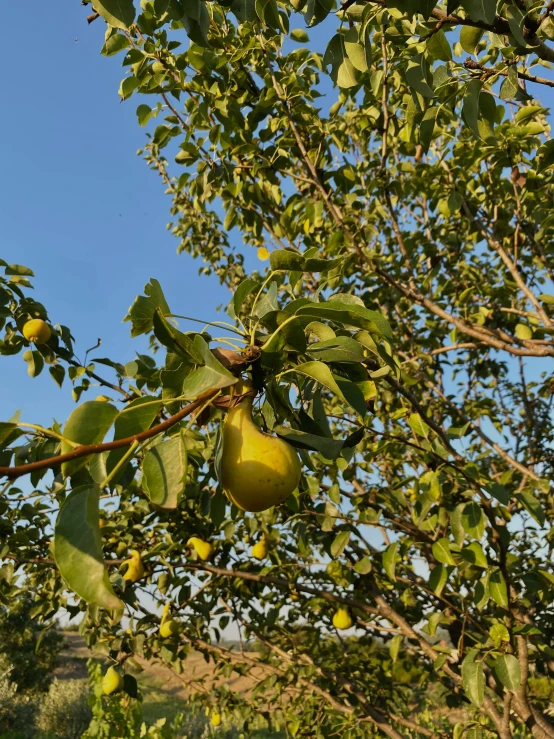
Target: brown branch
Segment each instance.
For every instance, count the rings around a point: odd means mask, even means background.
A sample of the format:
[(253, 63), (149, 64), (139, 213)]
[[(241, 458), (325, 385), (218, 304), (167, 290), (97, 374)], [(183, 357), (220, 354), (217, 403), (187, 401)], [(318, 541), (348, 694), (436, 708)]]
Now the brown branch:
[(541, 479), (529, 468), (519, 462), (510, 455), (495, 442), (461, 409), (454, 403), (447, 398), (437, 385), (431, 381), (426, 379), (426, 383), (454, 413), (456, 413), (463, 422), (469, 424), (472, 430), (489, 446), (497, 452), (502, 459), (525, 476), (537, 481)]
[[(471, 71), (473, 70), (478, 71), (483, 74), (483, 76), (487, 78), (492, 76), (499, 75), (506, 77), (508, 76), (508, 70), (500, 70), (490, 67), (486, 67), (478, 62), (468, 57), (464, 63), (465, 68)], [(554, 87), (554, 81), (519, 71), (516, 67), (517, 74), (519, 78), (528, 81), (539, 84), (545, 85), (550, 87)]]
[(60, 464), (90, 455), (127, 447), (136, 441), (141, 442), (153, 437), (167, 430), (180, 421), (188, 416), (208, 400), (218, 394), (219, 390), (210, 390), (172, 416), (161, 423), (147, 430), (129, 437), (108, 442), (89, 445), (82, 445), (67, 453), (54, 457), (12, 467), (0, 466), (0, 475), (13, 479), (32, 472), (55, 467)]
[(467, 349), (471, 349), (478, 348), (478, 344), (471, 342), (462, 343), (453, 345), (439, 348), (431, 351), (429, 353), (430, 356), (434, 356), (452, 351)]

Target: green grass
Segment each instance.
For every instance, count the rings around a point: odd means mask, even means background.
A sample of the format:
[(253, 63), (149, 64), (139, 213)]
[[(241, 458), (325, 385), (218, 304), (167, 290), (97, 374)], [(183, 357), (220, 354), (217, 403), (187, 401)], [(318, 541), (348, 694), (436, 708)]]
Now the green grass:
[(185, 705), (182, 700), (165, 692), (163, 688), (158, 680), (143, 673), (140, 678), (140, 687), (143, 697), (142, 711), (145, 722), (150, 725), (154, 723), (161, 718), (166, 718), (168, 725), (172, 722), (179, 713), (185, 710)]

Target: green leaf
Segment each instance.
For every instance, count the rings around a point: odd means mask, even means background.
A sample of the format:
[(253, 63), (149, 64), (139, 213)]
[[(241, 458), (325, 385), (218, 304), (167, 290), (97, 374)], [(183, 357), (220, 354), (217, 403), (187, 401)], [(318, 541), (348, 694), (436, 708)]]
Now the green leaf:
[(388, 576), (392, 581), (396, 581), (396, 560), (399, 547), (399, 542), (392, 542), (385, 550), (382, 555), (382, 562), (383, 568)]
[(131, 336), (135, 337), (153, 330), (153, 318), (157, 309), (160, 309), (161, 315), (165, 316), (171, 313), (170, 309), (167, 303), (159, 282), (153, 278), (144, 287), (145, 296), (137, 296), (127, 315), (124, 320), (132, 322)]
[(106, 609), (116, 609), (123, 608), (123, 604), (113, 591), (102, 556), (102, 545), (99, 524), (99, 488), (93, 485), (84, 485), (73, 490), (62, 504), (55, 524), (54, 541), (54, 557), (60, 573), (70, 588), (88, 603), (94, 603)]
[(412, 413), (408, 419), (408, 424), (413, 431), (419, 436), (426, 438), (428, 438), (428, 430), (427, 426), (423, 423), (422, 419), (419, 413)]
[(344, 262), (343, 258), (330, 259), (314, 257), (306, 257), (295, 251), (286, 249), (273, 251), (270, 256), (270, 265), (272, 270), (277, 271), (318, 272), (327, 272)]
[(277, 293), (277, 282), (272, 282), (269, 286), (268, 290), (262, 298), (258, 302), (254, 310), (254, 315), (262, 319), (268, 312), (278, 310), (279, 307)]
[(447, 538), (444, 537), (433, 543), (432, 548), (433, 555), (438, 562), (448, 565), (455, 565), (456, 563), (452, 555), (450, 548), (450, 544)]
[(135, 18), (135, 8), (132, 0), (94, 0), (94, 8), (104, 19), (109, 25), (123, 29), (129, 29), (133, 23)]
[(305, 259), (301, 254), (295, 251), (282, 249), (273, 251), (270, 256), (270, 266), (273, 271), (304, 271)]
[(515, 328), (515, 336), (521, 340), (528, 340), (532, 339), (533, 333), (530, 327), (526, 324), (518, 323)]
[(130, 41), (124, 34), (115, 32), (110, 35), (107, 39), (101, 51), (101, 55), (110, 56), (115, 55), (124, 49), (130, 47)]
[(537, 173), (540, 173), (554, 166), (554, 138), (539, 147), (536, 157), (537, 161)]
[(345, 442), (322, 436), (283, 426), (276, 426), (273, 430), (279, 436), (283, 438), (293, 446), (302, 449), (306, 449), (318, 451), (328, 460), (334, 460), (338, 458)]
[(490, 595), (497, 604), (506, 609), (509, 603), (506, 583), (502, 574), (498, 568), (490, 573), (489, 582), (489, 589)]
[(419, 133), (420, 143), (423, 148), (427, 152), (434, 136), (436, 120), (439, 108), (435, 106), (428, 108), (425, 112), (419, 128)]
[(276, 0), (255, 0), (256, 12), (260, 20), (272, 29), (279, 30), (280, 26), (278, 8)]
[(508, 630), (504, 624), (500, 623), (496, 623), (490, 628), (489, 633), (490, 637), (496, 647), (499, 648), (503, 642), (510, 642), (510, 635)]
[(481, 546), (478, 542), (473, 542), (468, 546), (463, 548), (460, 553), (463, 559), (469, 563), (475, 566), (486, 569), (488, 568), (488, 562), (485, 554)]
[(478, 540), (482, 539), (485, 528), (485, 521), (484, 514), (478, 503), (474, 502), (469, 502), (464, 507), (462, 514), (462, 525), (467, 535)]
[(148, 451), (144, 458), (142, 467), (143, 475), (143, 487), (152, 503), (161, 509), (175, 509), (178, 505), (185, 488), (187, 465), (187, 453), (183, 438), (180, 434), (157, 445)]
[(433, 59), (440, 60), (447, 62), (452, 61), (452, 51), (449, 43), (443, 30), (441, 28), (433, 34), (427, 43), (427, 50)]
[(391, 659), (393, 663), (396, 662), (402, 642), (403, 636), (400, 634), (398, 634), (393, 637), (389, 643), (389, 654)]
[(461, 4), (473, 21), (481, 21), (491, 25), (494, 22), (496, 13), (496, 0), (461, 0)]
[(256, 281), (246, 277), (238, 286), (235, 291), (233, 298), (233, 308), (236, 316), (240, 316), (240, 312), (245, 300), (259, 285)]
[(335, 80), (338, 69), (342, 63), (344, 58), (344, 50), (343, 41), (341, 35), (337, 33), (333, 36), (331, 38), (327, 45), (323, 59), (323, 67), (333, 66), (332, 67), (331, 77)]
[(199, 334), (196, 334), (192, 337), (181, 332), (162, 315), (161, 310), (157, 308), (153, 316), (153, 328), (154, 334), (159, 341), (171, 351), (185, 358), (189, 358), (195, 363), (203, 363), (203, 354), (197, 350), (193, 337)]
[(480, 707), (484, 699), (485, 677), (482, 663), (474, 661), (475, 657), (475, 651), (471, 651), (465, 658), (462, 663), (461, 669), (463, 689), (470, 700), (475, 706)]
[(305, 43), (309, 42), (309, 36), (305, 30), (300, 28), (296, 28), (298, 29), (293, 29), (290, 33), (290, 38), (297, 42), (301, 43)]
[(355, 572), (361, 575), (365, 575), (372, 571), (372, 563), (369, 557), (364, 557), (355, 564), (354, 567)]
[(307, 0), (306, 7), (304, 14), (304, 18), (307, 26), (310, 27), (314, 26), (325, 20), (334, 6), (334, 0)]
[(160, 372), (160, 377), (162, 388), (162, 397), (166, 404), (167, 409), (170, 414), (174, 414), (179, 410), (182, 400), (177, 400), (174, 402), (168, 402), (175, 398), (182, 398), (182, 390), (184, 381), (188, 374), (192, 371), (193, 367), (192, 361), (172, 352), (168, 351), (166, 355), (166, 360), (164, 368)]
[(358, 35), (358, 29), (354, 26), (346, 31), (343, 38), (346, 55), (354, 67), (361, 72), (366, 72), (368, 69), (366, 51), (363, 43), (361, 43)]
[(350, 337), (340, 336), (331, 339), (310, 344), (308, 348), (308, 353), (316, 359), (325, 362), (354, 362), (359, 363), (363, 362), (365, 358), (363, 350), (360, 344), (355, 340)]
[(392, 332), (388, 322), (381, 313), (366, 308), (362, 305), (342, 301), (337, 298), (327, 302), (302, 304), (296, 311), (297, 315), (302, 315), (329, 320), (348, 326), (365, 329), (372, 333), (377, 333), (387, 338), (392, 338)]
[(464, 95), (462, 111), (462, 116), (467, 126), (472, 130), (476, 137), (481, 138), (478, 124), (479, 116), (479, 99), (482, 86), (480, 80), (471, 80), (466, 87), (466, 91)]
[(489, 581), (490, 577), (488, 571), (477, 583), (475, 587), (474, 597), (473, 599), (476, 606), (479, 611), (482, 611), (489, 601), (490, 597)]
[(524, 25), (525, 17), (519, 8), (515, 5), (506, 4), (504, 11), (506, 15), (512, 36), (521, 47), (526, 48), (528, 44), (524, 36)]
[(460, 43), (464, 51), (470, 54), (474, 53), (485, 32), (481, 29), (470, 26), (462, 26), (460, 33)]
[(24, 434), (23, 430), (18, 428), (17, 423), (0, 422), (0, 446), (7, 446), (20, 436)]
[(517, 70), (514, 66), (510, 66), (507, 71), (507, 76), (502, 83), (499, 93), (501, 98), (505, 100), (510, 100), (515, 99), (520, 89)]
[(33, 377), (37, 377), (41, 372), (44, 367), (44, 359), (42, 355), (38, 351), (34, 350), (28, 350), (23, 353), (23, 359), (26, 361), (28, 366), (27, 369), (29, 376)]
[(338, 257), (334, 259), (311, 257), (306, 257), (303, 271), (311, 273), (319, 272), (324, 273), (332, 270), (344, 264), (344, 257)]
[(512, 654), (501, 654), (495, 661), (493, 665), (494, 672), (504, 687), (508, 690), (513, 692), (518, 690), (521, 684), (521, 672), (519, 663), (516, 657)]
[(416, 54), (410, 58), (407, 65), (405, 74), (408, 85), (416, 92), (424, 97), (431, 98), (435, 96), (433, 89), (429, 85), (430, 78), (428, 72), (428, 66), (422, 54)]
[(56, 364), (49, 367), (49, 371), (52, 377), (59, 387), (61, 388), (65, 377), (65, 368), (60, 364)]
[(124, 78), (121, 82), (119, 89), (119, 94), (122, 100), (127, 100), (140, 85), (141, 81), (137, 77), (133, 76), (129, 76)]
[(183, 395), (188, 398), (194, 398), (211, 389), (220, 389), (237, 383), (237, 378), (226, 369), (214, 356), (209, 349), (208, 345), (200, 335), (196, 335), (194, 339), (194, 344), (195, 350), (203, 357), (204, 365), (190, 373), (185, 379), (183, 386)]
[(138, 684), (136, 679), (133, 675), (126, 673), (124, 676), (123, 691), (132, 698), (137, 698), (138, 694)]
[(148, 105), (142, 104), (137, 107), (136, 112), (138, 122), (140, 126), (145, 126), (151, 118), (154, 112)]
[(348, 58), (344, 58), (342, 63), (337, 70), (336, 78), (336, 82), (339, 88), (346, 89), (356, 86), (358, 83), (358, 72), (352, 63)]
[(540, 526), (544, 526), (546, 519), (546, 514), (539, 500), (528, 490), (524, 490), (516, 496), (526, 509)]
[(341, 555), (348, 544), (350, 539), (350, 531), (342, 531), (337, 535), (332, 543), (330, 548), (330, 552), (332, 557), (337, 558)]
[(429, 580), (429, 587), (435, 594), (440, 595), (446, 584), (448, 577), (448, 570), (446, 566), (441, 565), (437, 565), (430, 571)]
[[(101, 443), (118, 414), (118, 409), (109, 403), (101, 401), (87, 401), (75, 409), (65, 424), (63, 435), (71, 441), (84, 445), (88, 445)], [(90, 460), (90, 456), (68, 461), (62, 464), (62, 475), (67, 477), (73, 474)], [(61, 455), (69, 452), (74, 448), (66, 442), (61, 442)]]
[[(321, 362), (314, 361), (299, 365), (294, 368), (295, 372), (312, 378), (321, 384), (352, 407), (363, 417), (366, 411), (365, 402), (361, 392), (354, 383), (349, 382), (335, 376), (327, 366)], [(349, 396), (345, 395), (345, 389)]]
[[(163, 405), (163, 401), (155, 399), (151, 396), (146, 395), (132, 401), (120, 412), (115, 421), (114, 430), (114, 440), (126, 438), (142, 432), (149, 429)], [(110, 473), (127, 453), (129, 448), (110, 450), (106, 460), (106, 474)], [(116, 483), (124, 470), (120, 469), (112, 481), (112, 486)]]

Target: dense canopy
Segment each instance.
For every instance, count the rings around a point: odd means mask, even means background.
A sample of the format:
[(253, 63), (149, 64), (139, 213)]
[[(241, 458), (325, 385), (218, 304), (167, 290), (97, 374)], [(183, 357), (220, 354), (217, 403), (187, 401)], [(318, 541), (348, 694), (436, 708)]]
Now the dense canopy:
[[(262, 720), (294, 737), (443, 736), (554, 737), (541, 684), (554, 668), (552, 440), (554, 330), (552, 145), (547, 109), (539, 102), (554, 58), (552, 4), (477, 2), (345, 2), (340, 10), (329, 0), (142, 1), (140, 10), (129, 0), (103, 0), (88, 8), (90, 22), (107, 23), (103, 54), (123, 59), (122, 100), (136, 99), (138, 123), (145, 127), (144, 157), (171, 197), (172, 229), (180, 246), (200, 261), (200, 274), (228, 285), (230, 302), (220, 320), (206, 325), (201, 314), (185, 319), (153, 278), (128, 311), (131, 336), (149, 335), (150, 354), (81, 360), (73, 348), (78, 332), (31, 298), (31, 269), (0, 261), (1, 355), (21, 352), (31, 376), (49, 373), (59, 385), (71, 385), (77, 407), (65, 423), (45, 428), (6, 418), (0, 426), (1, 601), (8, 610), (24, 590), (33, 593), (33, 618), (46, 621), (64, 609), (82, 617), (81, 631), (112, 665), (132, 674), (136, 655), (161, 659), (188, 680), (200, 699), (247, 731)], [(291, 443), (303, 464), (300, 484), (285, 502), (260, 513), (243, 512), (225, 496), (220, 480), (221, 429), (239, 377), (251, 379), (257, 392), (254, 417), (259, 427)], [(187, 674), (187, 654), (201, 650), (222, 675), (249, 674), (255, 686), (245, 697), (225, 685), (207, 690)], [(45, 343), (28, 341), (21, 330), (30, 319), (45, 319), (53, 331)], [(260, 256), (259, 269), (247, 274), (244, 256), (251, 249)], [(162, 606), (179, 627), (159, 634)], [(222, 632), (240, 635), (241, 649), (223, 645)], [(194, 546), (191, 536), (213, 546), (209, 552)]]

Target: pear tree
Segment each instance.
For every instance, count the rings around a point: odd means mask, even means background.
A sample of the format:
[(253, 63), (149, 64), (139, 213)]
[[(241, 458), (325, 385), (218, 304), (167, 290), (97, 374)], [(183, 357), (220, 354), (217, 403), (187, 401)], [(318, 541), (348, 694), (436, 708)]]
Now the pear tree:
[[(163, 284), (151, 278), (126, 315), (132, 337), (149, 336), (151, 353), (79, 361), (79, 329), (31, 297), (32, 268), (0, 261), (0, 355), (19, 354), (35, 382), (53, 381), (72, 393), (77, 406), (68, 418), (47, 428), (15, 416), (0, 422), (0, 601), (8, 611), (22, 592), (32, 595), (37, 624), (64, 612), (77, 619), (88, 645), (105, 654), (109, 693), (135, 689), (136, 656), (165, 663), (189, 685), (191, 700), (203, 702), (213, 727), (237, 725), (245, 734), (262, 725), (287, 737), (554, 737), (548, 698), (554, 694), (553, 440), (554, 354), (554, 148), (544, 96), (554, 85), (554, 4), (547, 2), (347, 0), (339, 7), (331, 0), (141, 0), (96, 0), (82, 16), (106, 29), (101, 54), (121, 59), (125, 73), (118, 92), (145, 130), (144, 160), (165, 189), (178, 249), (199, 260), (199, 279), (217, 279), (229, 288), (229, 301), (219, 321), (193, 323), (164, 298)], [(204, 654), (214, 673), (204, 683), (188, 672), (187, 658), (193, 650)], [(251, 689), (239, 694), (231, 688), (233, 675), (249, 676)], [(246, 270), (246, 254), (259, 255), (258, 269)], [(227, 634), (234, 633), (241, 647), (225, 644)]]

